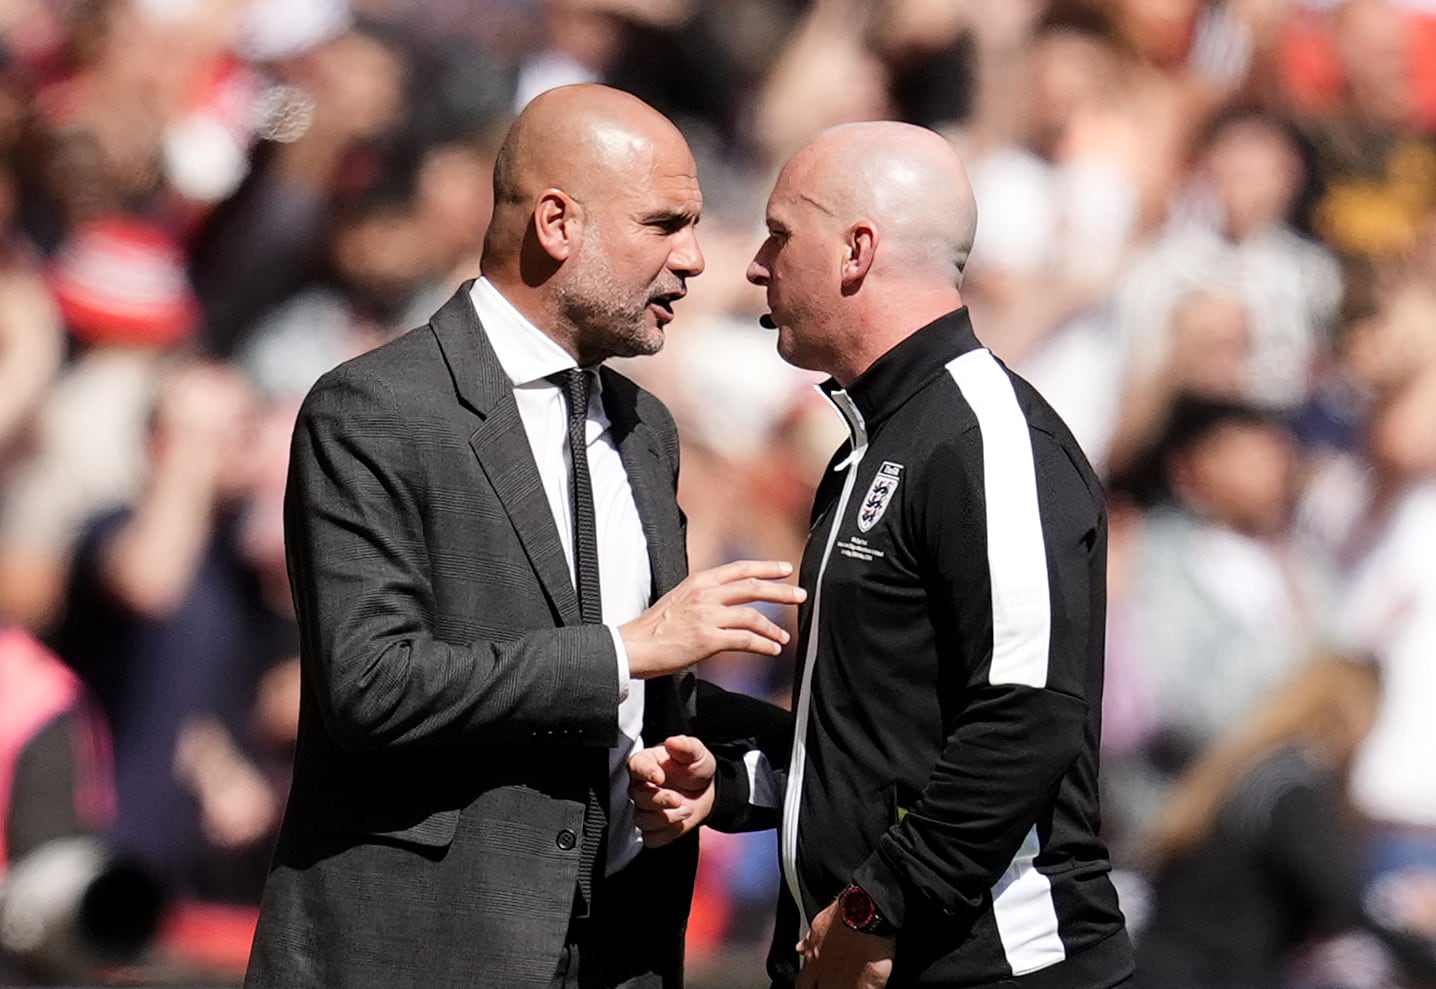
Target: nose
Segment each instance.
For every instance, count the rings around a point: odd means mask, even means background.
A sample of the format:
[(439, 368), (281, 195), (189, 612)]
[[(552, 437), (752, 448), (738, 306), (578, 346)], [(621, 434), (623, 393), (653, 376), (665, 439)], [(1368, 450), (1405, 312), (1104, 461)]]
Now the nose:
[(690, 225), (684, 228), (676, 245), (669, 258), (669, 267), (676, 274), (684, 278), (695, 277), (704, 271), (706, 263), (693, 226)]
[(758, 256), (755, 256), (748, 266), (746, 273), (746, 277), (749, 282), (755, 285), (766, 287), (769, 280), (769, 273), (768, 269), (760, 260)]

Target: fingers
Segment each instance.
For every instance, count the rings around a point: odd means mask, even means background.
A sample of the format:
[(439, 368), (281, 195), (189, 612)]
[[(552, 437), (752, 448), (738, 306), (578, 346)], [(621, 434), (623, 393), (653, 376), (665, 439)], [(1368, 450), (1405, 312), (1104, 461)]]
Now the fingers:
[(645, 809), (635, 808), (635, 822), (641, 832), (658, 832), (677, 827), (691, 818), (694, 812), (690, 805), (682, 804), (680, 806), (661, 809)]
[(629, 787), (629, 796), (638, 811), (651, 811), (660, 813), (676, 810), (685, 806), (686, 802), (683, 795), (673, 790), (635, 782)]
[(685, 735), (671, 736), (663, 742), (663, 746), (668, 755), (673, 761), (686, 766), (694, 766), (700, 764), (705, 758), (711, 760), (713, 756), (702, 741), (694, 737)]
[(689, 795), (696, 795), (708, 787), (713, 781), (717, 769), (716, 759), (700, 740), (687, 736), (676, 736), (665, 741), (664, 748), (669, 760), (664, 768), (668, 786)]
[[(630, 781), (628, 789), (628, 795), (638, 809), (662, 810), (680, 807), (686, 796), (677, 789), (663, 785), (668, 774), (661, 764), (648, 765), (646, 759), (635, 768), (641, 757), (654, 757), (661, 753), (661, 749), (643, 750), (630, 759)], [(692, 775), (685, 772), (681, 775)]]
[(782, 641), (767, 638), (756, 633), (741, 631), (720, 632), (716, 635), (710, 655), (722, 652), (746, 652), (760, 655), (779, 656), (782, 651)]
[(664, 808), (676, 806), (681, 799), (698, 795), (710, 785), (716, 772), (716, 760), (702, 742), (690, 736), (673, 736), (660, 745), (635, 753), (628, 762), (630, 777), (629, 795), (640, 808)]
[(717, 566), (691, 575), (689, 579), (697, 583), (713, 585), (722, 585), (749, 578), (756, 578), (762, 580), (780, 580), (792, 575), (793, 565), (785, 561), (766, 561), (740, 560)]
[(715, 762), (711, 752), (701, 740), (693, 736), (679, 735), (669, 737), (660, 745), (642, 749), (629, 758), (627, 765), (630, 776), (637, 782), (662, 786), (666, 781), (668, 772), (665, 764), (672, 763), (679, 767), (703, 769), (706, 764)]
[(717, 622), (719, 627), (716, 634), (721, 641), (718, 649), (746, 651), (777, 656), (791, 637), (786, 630), (753, 607), (728, 607)]
[(749, 604), (758, 602), (790, 606), (805, 601), (806, 591), (779, 578), (792, 575), (792, 565), (783, 561), (759, 561), (742, 560), (690, 575), (637, 618), (619, 627), (632, 676), (644, 679), (686, 668), (721, 651), (741, 651), (777, 657), (791, 637), (787, 631)]
[(660, 745), (641, 750), (630, 757), (628, 764), (631, 778), (628, 792), (634, 808), (634, 820), (646, 847), (662, 847), (700, 824), (711, 806), (711, 788), (717, 762), (704, 744), (693, 736), (671, 736)]
[(724, 583), (719, 589), (719, 600), (726, 605), (755, 602), (762, 602), (786, 605), (798, 605), (806, 599), (806, 591), (797, 585), (752, 577), (748, 577)]
[(821, 939), (815, 927), (810, 927), (807, 932), (799, 941), (796, 946), (797, 951), (805, 960), (810, 960), (817, 955)]
[(685, 834), (690, 827), (689, 823), (694, 812), (691, 806), (686, 804), (677, 807), (660, 810), (652, 810), (639, 807), (636, 802), (634, 820), (645, 846), (653, 848), (662, 847)]
[(628, 769), (636, 790), (645, 783), (661, 786), (665, 781), (665, 775), (661, 763), (661, 753), (665, 751), (657, 746), (638, 751), (628, 761)]

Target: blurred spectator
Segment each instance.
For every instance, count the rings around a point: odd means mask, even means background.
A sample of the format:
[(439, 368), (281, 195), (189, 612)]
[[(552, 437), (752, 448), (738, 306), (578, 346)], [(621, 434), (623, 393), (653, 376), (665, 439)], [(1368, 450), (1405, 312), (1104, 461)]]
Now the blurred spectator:
[(1130, 376), (1118, 402), (1114, 404), (1112, 430), (1103, 461), (1117, 477), (1133, 469), (1133, 461), (1151, 449), (1181, 395), (1233, 402), (1244, 401), (1252, 348), (1249, 310), (1234, 288), (1217, 281), (1203, 288), (1192, 288), (1174, 297), (1168, 324), (1162, 329), (1166, 350), (1159, 360), (1144, 372)]
[(432, 270), (426, 232), (402, 195), (376, 189), (340, 211), (334, 218), (327, 247), (329, 278), (311, 283), (263, 317), (248, 335), (235, 356), (271, 394), (300, 395), (326, 370), (383, 342), (404, 325), (417, 294), (439, 273)]
[(1336, 614), (1336, 631), (1346, 643), (1373, 654), (1382, 666), (1386, 685), (1374, 730), (1360, 755), (1353, 781), (1355, 800), (1377, 826), (1376, 867), (1379, 871), (1415, 861), (1436, 867), (1436, 786), (1429, 771), (1429, 753), (1436, 750), (1436, 726), (1430, 716), (1429, 698), (1436, 695), (1436, 604), (1430, 548), (1436, 538), (1436, 312), (1436, 297), (1425, 283), (1415, 280), (1385, 293), (1375, 313), (1350, 335), (1343, 364), (1358, 384), (1368, 410), (1358, 419), (1360, 444), (1324, 459), (1309, 485), (1300, 516), (1303, 535), (1342, 581), (1341, 605)]
[(894, 110), (886, 67), (865, 42), (872, 19), (880, 13), (873, 5), (854, 0), (813, 0), (782, 48), (761, 87), (752, 110), (752, 131), (757, 157), (763, 168), (774, 168), (811, 137), (827, 127), (857, 121), (889, 118)]
[(1313, 651), (1325, 596), (1288, 535), (1297, 481), (1294, 442), (1280, 422), (1255, 407), (1229, 401), (1183, 397), (1172, 408), (1164, 431), (1150, 455), (1151, 488), (1135, 490), (1156, 503), (1143, 517), (1128, 552), (1126, 586), (1113, 595), (1129, 658), (1120, 669), (1145, 683), (1153, 701), (1153, 732), (1139, 749), (1103, 764), (1110, 802), (1105, 809), (1115, 835), (1129, 842), (1139, 839), (1169, 795), (1171, 785), (1193, 760), (1249, 712), (1271, 687)]
[(69, 585), (67, 612), (53, 639), (57, 649), (93, 686), (113, 726), (119, 805), (111, 836), (116, 846), (158, 874), (181, 896), (255, 903), (282, 801), (250, 756), (252, 716), (259, 678), (270, 664), (293, 653), (286, 618), (271, 611), (239, 546), (239, 509), (253, 488), (256, 409), (250, 388), (232, 368), (199, 364), (179, 367), (165, 376), (151, 422), (147, 479), (136, 502), (93, 518), (77, 551)]
[[(750, 139), (747, 100), (789, 38), (789, 30), (805, 4), (791, 0), (731, 0), (722, 4), (691, 0), (640, 5), (632, 2), (612, 3), (613, 7), (649, 8), (608, 76), (611, 82), (644, 97), (678, 122), (679, 126), (707, 147), (715, 140), (731, 150), (746, 149)], [(683, 52), (702, 52), (704, 57), (693, 59), (672, 57)]]
[(1331, 34), (1340, 88), (1337, 100), (1328, 108), (1319, 108), (1305, 123), (1316, 150), (1316, 171), (1322, 189), (1312, 208), (1311, 226), (1334, 250), (1346, 257), (1390, 259), (1410, 250), (1416, 243), (1423, 220), (1436, 204), (1436, 147), (1431, 136), (1432, 115), (1422, 113), (1416, 86), (1416, 14), (1392, 0), (1346, 0), (1332, 12)]
[[(1060, 22), (1041, 26), (1027, 49), (1011, 53), (1014, 63), (1026, 66), (1026, 77), (1017, 80), (1021, 97), (1015, 124), (1009, 99), (1003, 105), (1006, 135), (974, 157), (973, 180), (984, 228), (963, 289), (986, 329), (985, 340), (1003, 359), (1020, 364), (1077, 316), (1107, 296), (1140, 220), (1140, 175), (1147, 167), (1120, 55), (1108, 38), (1088, 25)], [(971, 139), (986, 142), (997, 124), (976, 120)]]
[(935, 129), (969, 118), (977, 95), (978, 43), (975, 35), (987, 20), (995, 22), (996, 31), (1015, 21), (1021, 23), (1032, 16), (1037, 5), (1028, 0), (1019, 0), (974, 16), (975, 4), (947, 2), (943, 0), (888, 0), (880, 4), (869, 31), (868, 43), (886, 66), (898, 119)]
[(1240, 299), (1246, 311), (1246, 356), (1240, 368), (1242, 397), (1270, 408), (1290, 410), (1304, 402), (1316, 355), (1327, 345), (1341, 298), (1339, 268), (1327, 251), (1296, 233), (1288, 219), (1304, 184), (1303, 166), (1294, 138), (1282, 123), (1260, 113), (1238, 110), (1214, 120), (1203, 141), (1194, 176), (1176, 210), (1175, 223), (1129, 267), (1113, 298), (1114, 317), (1126, 356), (1125, 406), (1118, 415), (1118, 442), (1111, 455), (1116, 469), (1133, 453), (1132, 433), (1161, 418), (1161, 404), (1151, 402), (1154, 381), (1181, 369), (1182, 354), (1175, 352), (1173, 309), (1193, 290), (1221, 285)]
[(1267, 75), (1282, 14), (1267, 0), (1118, 0), (1110, 4), (1079, 3), (1087, 11), (1101, 13), (1125, 58), (1128, 99), (1144, 166), (1139, 173), (1145, 230), (1159, 225), (1184, 177), (1186, 157), (1204, 122), (1220, 109), (1239, 100)]
[[(549, 89), (570, 84), (601, 81), (620, 53), (626, 22), (614, 5), (583, 0), (543, 0), (541, 22), (544, 33), (537, 50), (522, 60), (519, 67), (512, 110), (517, 114), (536, 96)], [(672, 8), (676, 4), (666, 3), (658, 6)]]
[(97, 833), (107, 824), (115, 808), (108, 733), (102, 717), (79, 678), (27, 632), (12, 626), (0, 630), (0, 826), (0, 883), (5, 865), (18, 861), (46, 842), (56, 838)]
[(404, 175), (347, 196), (336, 205), (328, 226), (321, 277), (259, 319), (235, 352), (236, 361), (246, 368), (267, 395), (302, 396), (324, 371), (425, 320), (452, 292), (453, 284), (474, 270), (492, 205), (491, 175), (495, 134), (481, 134), (432, 145), (421, 156), (411, 180)]
[(1293, 427), (1308, 459), (1316, 463), (1332, 455), (1353, 450), (1359, 443), (1359, 433), (1379, 385), (1370, 374), (1384, 374), (1371, 364), (1378, 353), (1371, 345), (1381, 334), (1388, 288), (1381, 281), (1378, 268), (1370, 263), (1346, 264), (1339, 322), (1330, 348), (1319, 354), (1313, 368), (1312, 385), (1305, 403), (1292, 418)]
[(165, 34), (140, 3), (98, 2), (67, 5), (64, 10), (66, 33), (62, 59), (36, 89), (37, 108), (46, 130), (56, 138), (51, 152), (64, 166), (50, 186), (59, 209), (49, 220), (48, 242), (60, 240), (77, 225), (144, 201), (154, 193), (161, 178), (162, 135), (177, 83), (185, 67), (177, 49), (174, 60), (166, 57)]
[(1120, 349), (1101, 307), (1140, 227), (1142, 175), (1147, 171), (1129, 84), (1119, 53), (1099, 24), (1056, 20), (1040, 24), (1030, 46), (1015, 45), (1011, 38), (996, 38), (991, 28), (980, 30), (979, 52), (998, 44), (1007, 55), (979, 54), (992, 82), (1026, 68), (1014, 81), (1020, 95), (1014, 116), (1010, 94), (996, 109), (982, 109), (967, 133), (980, 146), (1005, 130), (999, 141), (975, 158), (973, 180), (984, 227), (964, 283), (964, 294), (985, 330), (984, 342), (1037, 386), (1065, 419), (1091, 460), (1101, 467), (1109, 444), (1118, 393), (1109, 384), (1117, 373)]
[[(1363, 927), (1387, 944), (1400, 966), (1422, 982), (1436, 978), (1436, 929), (1429, 920), (1436, 899), (1436, 871), (1423, 883), (1416, 878), (1381, 905), (1365, 894), (1360, 841), (1347, 807), (1346, 777), (1360, 743), (1370, 727), (1380, 693), (1378, 673), (1371, 663), (1335, 657), (1311, 662), (1284, 683), (1190, 770), (1163, 812), (1153, 844), (1154, 910), (1138, 941), (1140, 970), (1150, 985), (1173, 989), (1273, 989), (1293, 985), (1289, 968), (1298, 951), (1313, 939)], [(1357, 989), (1386, 985), (1379, 971), (1375, 980), (1357, 973), (1327, 974), (1328, 982)]]
[(93, 978), (101, 966), (132, 961), (155, 931), (160, 905), (160, 892), (148, 875), (115, 858), (97, 837), (112, 818), (115, 801), (107, 730), (90, 696), (73, 672), (22, 629), (0, 628), (0, 980), (23, 984)]
[(10, 467), (20, 455), (30, 418), (59, 370), (64, 348), (64, 334), (60, 313), (44, 281), (41, 256), (17, 225), (19, 187), (18, 176), (4, 152), (0, 150), (0, 478), (7, 476)]
[(219, 209), (195, 247), (195, 284), (205, 312), (201, 343), (207, 351), (231, 355), (262, 314), (306, 286), (316, 273), (332, 195), (346, 183), (359, 188), (371, 182), (382, 161), (375, 143), (391, 133), (404, 111), (406, 61), (400, 49), (379, 35), (352, 29), (298, 48), (286, 37), (280, 57), (266, 65), (277, 83), (267, 90), (270, 111), (262, 135), (271, 139), (260, 148), (252, 171), (234, 197)]
[[(466, 132), (460, 136), (431, 145), (424, 152), (415, 168), (413, 210), (422, 231), (428, 255), (426, 274), (431, 281), (429, 291), (432, 297), (448, 291), (453, 281), (474, 271), (493, 207), (492, 169), (505, 122), (490, 120), (486, 129)], [(427, 303), (421, 303), (425, 312), (434, 311)]]
[(195, 325), (197, 308), (185, 275), (179, 246), (165, 231), (136, 217), (116, 216), (77, 227), (50, 264), (49, 283), (76, 347), (76, 354), (43, 399), (37, 412), (33, 453), (17, 468), (0, 507), (0, 613), (32, 630), (46, 627), (61, 609), (68, 557), (83, 525), (94, 512), (132, 499), (142, 478), (144, 422), (153, 403), (155, 383), (168, 354), (187, 340)]
[(1430, 753), (1436, 750), (1436, 727), (1429, 702), (1436, 692), (1436, 592), (1430, 548), (1436, 544), (1436, 360), (1429, 359), (1378, 406), (1369, 427), (1366, 473), (1344, 473), (1358, 485), (1350, 503), (1357, 510), (1348, 523), (1344, 572), (1348, 575), (1338, 618), (1345, 640), (1375, 655), (1381, 666), (1386, 686), (1374, 729), (1359, 755), (1353, 779), (1353, 794), (1359, 808), (1376, 823), (1375, 870), (1388, 871), (1416, 863), (1436, 870), (1436, 780), (1430, 770)]
[[(692, 124), (699, 119), (720, 120), (733, 93), (732, 59), (700, 9), (706, 5), (689, 0), (542, 0), (544, 39), (519, 66), (513, 110), (518, 111), (542, 90), (569, 83), (603, 81), (635, 93), (682, 123)], [(706, 51), (702, 64), (682, 65), (663, 54), (674, 45)]]

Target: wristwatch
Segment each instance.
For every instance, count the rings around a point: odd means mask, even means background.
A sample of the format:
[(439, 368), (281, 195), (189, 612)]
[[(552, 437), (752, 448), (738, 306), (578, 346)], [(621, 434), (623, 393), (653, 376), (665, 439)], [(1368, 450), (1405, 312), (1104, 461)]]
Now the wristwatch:
[(842, 892), (838, 899), (838, 913), (844, 925), (858, 932), (877, 936), (892, 937), (896, 932), (892, 924), (883, 917), (871, 895), (856, 883), (850, 883)]

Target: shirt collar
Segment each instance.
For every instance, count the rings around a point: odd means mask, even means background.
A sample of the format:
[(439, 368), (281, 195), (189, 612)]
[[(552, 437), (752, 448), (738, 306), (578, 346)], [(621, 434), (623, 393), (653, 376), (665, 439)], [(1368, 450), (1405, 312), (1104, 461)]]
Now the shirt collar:
[[(941, 317), (910, 335), (881, 356), (845, 390), (834, 380), (830, 379), (819, 387), (830, 399), (843, 390), (859, 412), (865, 438), (883, 420), (895, 411), (942, 371), (949, 362), (962, 354), (982, 347), (972, 331), (968, 310), (963, 307)], [(839, 406), (854, 433), (857, 439), (853, 416)]]
[(470, 298), (500, 365), (515, 387), (537, 384), (553, 384), (545, 380), (549, 375), (577, 366), (576, 360), (550, 337), (531, 322), (484, 277), (478, 277), (470, 292)]

